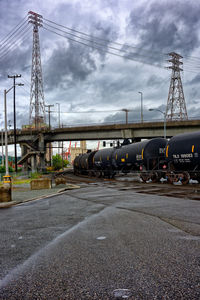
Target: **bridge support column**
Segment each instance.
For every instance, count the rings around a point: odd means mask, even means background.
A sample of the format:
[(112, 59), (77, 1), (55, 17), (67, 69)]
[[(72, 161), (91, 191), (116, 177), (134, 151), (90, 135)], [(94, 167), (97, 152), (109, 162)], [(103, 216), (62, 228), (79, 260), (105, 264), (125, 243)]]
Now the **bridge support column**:
[[(28, 149), (25, 145), (21, 144), (20, 143), (21, 153), (21, 157), (25, 156), (27, 154), (28, 150)], [(28, 171), (28, 163), (26, 160), (22, 165), (22, 170), (24, 171)]]
[(31, 155), (31, 170), (32, 172), (36, 172), (37, 168), (37, 164), (36, 161), (37, 163), (36, 156), (37, 155), (33, 155), (32, 157)]
[(40, 155), (39, 160), (38, 169), (41, 171), (43, 171), (45, 167), (45, 155), (46, 151), (44, 139), (44, 135), (43, 134), (39, 134), (38, 149), (40, 151)]

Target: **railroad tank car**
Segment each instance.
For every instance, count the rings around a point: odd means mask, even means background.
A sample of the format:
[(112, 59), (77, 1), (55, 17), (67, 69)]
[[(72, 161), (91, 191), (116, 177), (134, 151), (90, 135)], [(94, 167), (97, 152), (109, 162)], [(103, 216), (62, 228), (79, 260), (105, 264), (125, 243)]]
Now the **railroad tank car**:
[(114, 175), (114, 170), (112, 165), (113, 163), (113, 157), (115, 150), (115, 148), (106, 148), (108, 149), (103, 149), (96, 152), (93, 159), (93, 163), (95, 171), (98, 177), (99, 176), (104, 176), (113, 177)]
[(156, 169), (154, 168), (159, 167), (160, 158), (164, 158), (165, 149), (167, 142), (167, 140), (163, 138), (153, 138), (155, 139), (147, 140), (127, 145), (117, 149), (116, 150), (114, 154), (115, 156), (115, 168), (126, 171), (127, 170), (138, 170), (142, 171)]
[[(91, 152), (85, 153), (81, 155), (81, 154), (75, 158), (74, 163), (74, 173), (77, 174), (88, 174), (89, 172), (89, 171), (93, 169), (93, 158), (96, 152), (97, 151), (95, 151)], [(89, 175), (93, 175), (91, 174), (89, 174)]]
[(166, 158), (168, 165), (169, 172), (167, 174), (167, 178), (169, 182), (174, 182), (180, 180), (186, 184), (190, 178), (200, 181), (200, 131), (194, 132), (182, 134), (172, 137), (169, 141), (166, 147)]
[(74, 171), (75, 176), (77, 173), (78, 175), (81, 169), (80, 166), (80, 163), (81, 155), (79, 155), (75, 157), (73, 165)]

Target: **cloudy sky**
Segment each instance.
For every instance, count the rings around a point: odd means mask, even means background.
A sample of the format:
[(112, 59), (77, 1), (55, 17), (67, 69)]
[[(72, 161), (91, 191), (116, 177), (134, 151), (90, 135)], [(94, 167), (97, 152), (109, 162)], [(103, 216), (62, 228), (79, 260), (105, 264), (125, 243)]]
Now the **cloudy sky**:
[[(141, 95), (139, 91), (143, 92), (144, 110), (144, 120), (157, 119), (163, 119), (162, 115), (157, 112), (149, 112), (148, 108), (156, 108), (164, 111), (166, 107), (171, 73), (171, 70), (164, 68), (170, 65), (167, 61), (169, 52), (175, 51), (183, 56), (183, 63), (182, 81), (189, 118), (200, 117), (200, 91), (199, 87), (200, 73), (200, 18), (200, 2), (195, 0), (188, 1), (184, 0), (139, 0), (47, 0), (43, 1), (35, 0), (0, 0), (0, 38), (1, 42), (0, 55), (0, 127), (3, 127), (3, 90), (12, 87), (12, 79), (8, 79), (6, 75), (22, 74), (22, 78), (17, 81), (24, 83), (24, 87), (17, 87), (16, 93), (17, 113), (17, 127), (29, 123), (30, 92), (32, 53), (32, 27), (23, 22), (30, 10), (42, 15), (44, 19), (44, 26), (39, 30), (44, 90), (45, 104), (55, 104), (52, 115), (53, 126), (58, 124), (57, 111), (58, 107), (55, 103), (60, 103), (61, 111), (61, 123), (69, 125), (125, 121), (125, 113), (119, 110), (124, 108), (129, 109), (129, 121), (140, 121), (140, 113)], [(12, 98), (12, 92), (8, 93), (8, 118), (13, 127)], [(15, 40), (10, 38), (5, 43), (5, 37), (14, 30), (18, 24), (22, 24), (21, 31), (14, 34)], [(97, 38), (92, 43), (90, 35)], [(66, 26), (60, 28), (56, 24)], [(66, 31), (71, 34), (66, 37)], [(91, 111), (86, 114), (82, 111)], [(77, 31), (84, 33), (78, 35)]]

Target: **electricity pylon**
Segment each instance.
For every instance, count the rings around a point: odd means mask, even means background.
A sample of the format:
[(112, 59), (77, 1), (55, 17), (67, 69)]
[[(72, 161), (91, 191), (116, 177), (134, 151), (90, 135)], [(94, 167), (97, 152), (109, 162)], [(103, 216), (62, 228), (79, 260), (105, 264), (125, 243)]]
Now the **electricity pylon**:
[(166, 110), (166, 120), (170, 121), (175, 120), (187, 120), (188, 118), (186, 106), (183, 89), (180, 72), (184, 70), (179, 66), (184, 64), (183, 63), (180, 59), (184, 58), (183, 57), (175, 52), (172, 52), (168, 55), (172, 57), (171, 58), (171, 59), (167, 61), (172, 63), (172, 65), (168, 67), (168, 69), (172, 69), (172, 72), (170, 85)]
[(42, 27), (43, 19), (43, 17), (35, 12), (29, 11), (28, 21), (33, 24), (33, 37), (32, 60), (31, 82), (30, 103), (30, 108), (29, 123), (33, 125), (34, 123), (37, 129), (41, 127), (42, 123), (45, 123), (45, 107), (43, 87), (42, 71), (40, 51), (39, 34), (39, 30), (38, 32), (39, 27)]

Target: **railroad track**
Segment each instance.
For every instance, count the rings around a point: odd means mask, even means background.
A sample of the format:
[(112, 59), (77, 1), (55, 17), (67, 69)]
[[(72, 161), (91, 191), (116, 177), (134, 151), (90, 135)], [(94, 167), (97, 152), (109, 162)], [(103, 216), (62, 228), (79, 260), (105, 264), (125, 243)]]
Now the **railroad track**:
[(118, 176), (114, 179), (110, 179), (100, 178), (89, 177), (85, 175), (80, 176), (74, 175), (72, 168), (62, 172), (57, 173), (55, 177), (61, 176), (66, 178), (68, 182), (78, 184), (93, 184), (95, 183), (99, 185), (105, 184), (112, 188), (113, 187), (118, 188), (125, 191), (132, 190), (137, 193), (149, 194), (153, 194), (163, 196), (181, 198), (192, 200), (200, 200), (200, 184), (188, 184), (187, 186), (177, 185), (173, 185), (166, 183), (147, 183), (139, 182), (139, 178), (132, 176), (126, 175), (128, 176)]

